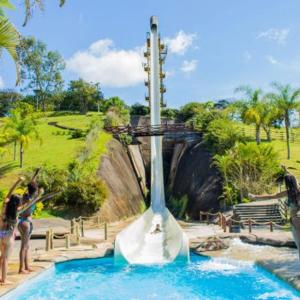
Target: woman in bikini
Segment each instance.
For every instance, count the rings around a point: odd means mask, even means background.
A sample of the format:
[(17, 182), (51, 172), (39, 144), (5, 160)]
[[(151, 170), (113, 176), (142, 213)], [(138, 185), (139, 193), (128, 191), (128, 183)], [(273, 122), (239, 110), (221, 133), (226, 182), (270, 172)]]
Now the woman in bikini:
[[(29, 266), (29, 245), (30, 239), (33, 229), (32, 219), (32, 215), (37, 205), (34, 204), (24, 211), (20, 213), (19, 217), (18, 228), (21, 238), (21, 246), (19, 255), (20, 263), (19, 270), (19, 274), (27, 274), (33, 270)], [(26, 206), (27, 205), (35, 201), (43, 192), (42, 188), (39, 191), (37, 183), (33, 179), (27, 186), (27, 192), (23, 196), (22, 201), (22, 205)]]
[(1, 284), (7, 284), (11, 283), (6, 280), (8, 267), (8, 259), (10, 255), (13, 248), (15, 237), (15, 232), (17, 225), (17, 212), (21, 205), (21, 197), (13, 194), (14, 189), (25, 179), (20, 177), (17, 182), (13, 186), (10, 190), (6, 197), (4, 201), (2, 212), (0, 220), (0, 244), (1, 256), (0, 260), (1, 276), (1, 281), (0, 279)]
[(300, 260), (300, 189), (299, 185), (295, 176), (288, 172), (286, 168), (283, 166), (285, 173), (284, 178), (286, 189), (285, 191), (282, 191), (276, 194), (268, 195), (256, 195), (248, 194), (251, 199), (259, 200), (278, 199), (282, 198), (287, 197), (287, 204), (290, 209), (290, 220), (292, 227), (292, 231), (293, 237), (298, 249), (299, 255)]

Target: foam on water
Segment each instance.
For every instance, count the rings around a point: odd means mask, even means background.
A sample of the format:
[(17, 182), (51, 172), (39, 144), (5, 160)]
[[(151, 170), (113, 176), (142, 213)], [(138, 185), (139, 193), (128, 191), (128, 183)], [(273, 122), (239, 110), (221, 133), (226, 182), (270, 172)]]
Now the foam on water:
[(251, 263), (222, 258), (210, 259), (193, 255), (190, 263), (174, 263), (153, 266), (131, 265), (120, 266), (115, 264), (112, 258), (75, 261), (60, 264), (36, 278), (25, 284), (3, 299), (24, 300), (56, 300), (75, 299), (73, 300), (90, 299), (113, 300), (125, 299), (145, 300), (149, 299), (162, 300), (193, 300), (240, 299), (244, 300), (251, 299), (300, 299), (300, 294), (296, 291), (264, 270)]

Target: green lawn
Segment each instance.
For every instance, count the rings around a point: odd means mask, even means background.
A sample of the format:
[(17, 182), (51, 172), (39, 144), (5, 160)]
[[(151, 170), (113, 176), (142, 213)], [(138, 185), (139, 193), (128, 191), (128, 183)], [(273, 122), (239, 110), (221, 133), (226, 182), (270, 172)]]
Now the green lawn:
[[(0, 179), (0, 188), (6, 188), (16, 179), (19, 174), (27, 168), (37, 167), (46, 164), (60, 168), (63, 168), (67, 166), (69, 162), (73, 160), (85, 142), (85, 138), (71, 139), (68, 130), (64, 130), (48, 125), (48, 122), (57, 122), (62, 125), (83, 129), (86, 129), (89, 125), (92, 119), (98, 115), (95, 114), (90, 114), (86, 115), (71, 115), (55, 117), (46, 117), (39, 119), (38, 128), (42, 141), (32, 140), (28, 147), (25, 149), (24, 156), (24, 167), (21, 171), (19, 167), (19, 155), (16, 161), (13, 160), (13, 145), (9, 145), (7, 148), (7, 152), (0, 159), (0, 167), (3, 175)], [(111, 136), (104, 132), (102, 132), (99, 139), (98, 144), (95, 150), (95, 155), (101, 155), (105, 150), (105, 145)]]
[[(279, 156), (280, 162), (286, 165), (291, 172), (300, 180), (300, 128), (295, 128), (291, 130), (292, 134), (294, 138), (290, 144), (291, 146), (291, 158), (289, 161), (287, 158), (287, 147), (285, 139), (285, 128), (278, 129), (272, 129), (272, 142), (270, 143), (266, 141), (266, 134), (262, 129), (261, 133), (262, 143), (268, 143), (274, 146), (275, 150), (278, 152)], [(255, 140), (255, 131), (254, 126), (247, 125), (243, 124), (240, 124), (241, 128), (244, 128), (245, 134), (251, 138), (251, 139)]]

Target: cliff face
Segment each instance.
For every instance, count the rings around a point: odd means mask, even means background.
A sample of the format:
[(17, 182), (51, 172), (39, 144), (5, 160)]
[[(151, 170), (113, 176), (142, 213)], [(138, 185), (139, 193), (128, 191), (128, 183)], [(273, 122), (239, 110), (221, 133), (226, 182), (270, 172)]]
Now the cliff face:
[(170, 181), (171, 186), (170, 187), (172, 197), (179, 199), (187, 195), (188, 197), (187, 214), (193, 219), (199, 219), (199, 211), (210, 211), (208, 210), (216, 211), (220, 209), (220, 197), (222, 193), (222, 179), (217, 169), (212, 164), (212, 155), (207, 151), (203, 142), (201, 142), (194, 145), (177, 147), (174, 152), (176, 161), (173, 160), (172, 165), (174, 165), (173, 169), (173, 177)]
[(100, 218), (104, 221), (116, 221), (126, 217), (133, 216), (141, 212), (141, 210), (144, 204), (144, 199), (139, 186), (137, 177), (127, 154), (126, 149), (116, 140), (114, 139), (107, 144), (108, 154), (103, 156), (101, 162), (97, 175), (105, 181), (109, 191), (109, 195), (108, 198), (102, 206), (100, 210)]

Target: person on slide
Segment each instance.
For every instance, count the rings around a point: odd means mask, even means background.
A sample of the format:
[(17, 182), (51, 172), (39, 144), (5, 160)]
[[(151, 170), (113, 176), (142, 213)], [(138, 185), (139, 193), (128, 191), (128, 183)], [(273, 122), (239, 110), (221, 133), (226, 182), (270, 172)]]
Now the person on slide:
[[(21, 238), (21, 246), (19, 256), (20, 261), (19, 270), (19, 274), (27, 274), (33, 270), (29, 266), (29, 245), (30, 239), (33, 229), (32, 219), (32, 215), (37, 205), (33, 204), (33, 205), (29, 207), (24, 211), (19, 214), (18, 230), (19, 230)], [(22, 204), (25, 206), (29, 204), (33, 201), (40, 197), (43, 192), (43, 189), (38, 190), (38, 185), (36, 181), (40, 169), (38, 168), (30, 182), (27, 186), (27, 192), (23, 196), (22, 200)]]
[(8, 268), (8, 259), (10, 255), (13, 248), (15, 237), (15, 233), (17, 225), (17, 213), (21, 206), (21, 197), (17, 195), (13, 194), (13, 192), (18, 185), (25, 179), (20, 177), (15, 184), (14, 184), (5, 198), (0, 219), (0, 242), (1, 256), (0, 261), (1, 275), (1, 279), (0, 281), (2, 285), (6, 284), (10, 284), (12, 283), (6, 280)]
[(150, 233), (152, 234), (156, 234), (161, 232), (160, 225), (158, 224), (156, 224), (156, 226), (153, 232)]
[(282, 166), (285, 173), (284, 178), (286, 189), (285, 191), (282, 191), (276, 194), (268, 195), (257, 195), (249, 194), (250, 199), (259, 200), (277, 199), (287, 197), (287, 204), (290, 209), (290, 220), (292, 227), (292, 231), (294, 240), (297, 246), (299, 254), (299, 260), (300, 258), (300, 187), (295, 176), (288, 171), (285, 166)]

